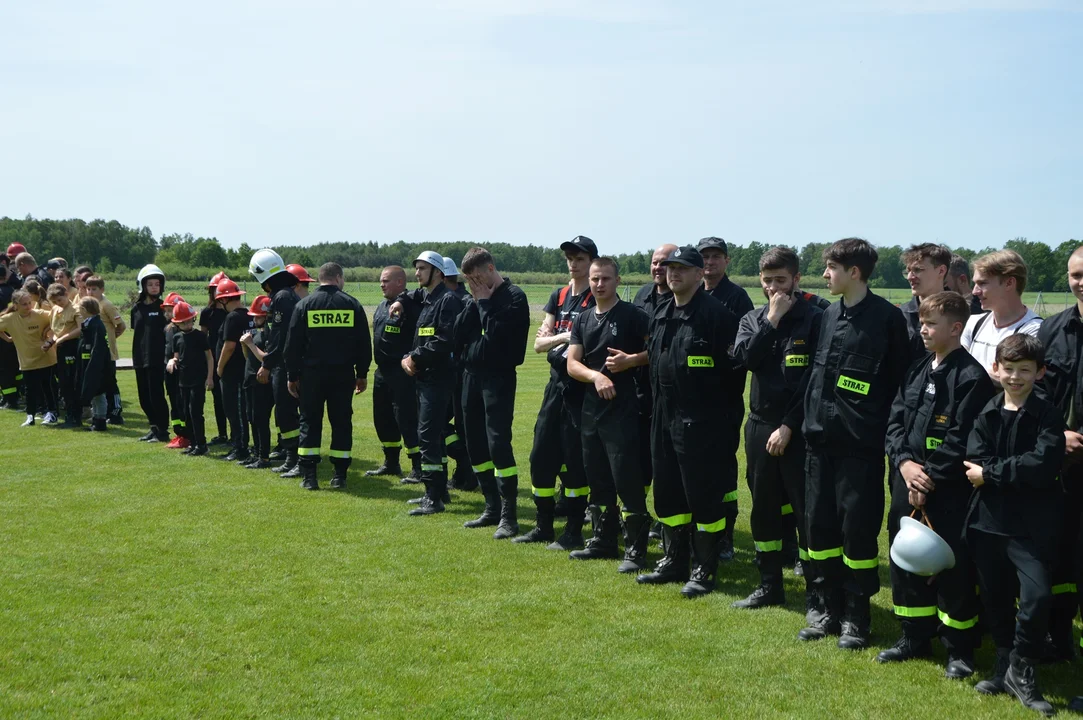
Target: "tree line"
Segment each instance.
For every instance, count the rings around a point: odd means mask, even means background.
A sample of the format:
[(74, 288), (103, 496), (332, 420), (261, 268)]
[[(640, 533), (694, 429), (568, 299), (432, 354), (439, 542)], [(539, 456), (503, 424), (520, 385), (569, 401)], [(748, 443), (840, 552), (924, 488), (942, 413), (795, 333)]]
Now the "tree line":
[[(0, 243), (5, 248), (14, 241), (25, 245), (41, 263), (52, 257), (63, 257), (73, 264), (88, 264), (104, 274), (127, 275), (151, 261), (161, 266), (168, 276), (180, 280), (200, 280), (222, 269), (242, 278), (254, 248), (242, 243), (238, 248), (224, 248), (217, 238), (196, 237), (191, 234), (165, 234), (156, 239), (149, 227), (130, 228), (115, 220), (36, 219), (28, 215), (24, 220), (0, 217)], [(313, 269), (326, 262), (335, 262), (346, 268), (381, 268), (390, 264), (408, 267), (421, 250), (434, 250), (458, 261), (474, 243), (341, 242), (274, 247), (287, 260)], [(1016, 237), (999, 246), (976, 251), (957, 247), (953, 251), (967, 259), (1004, 247), (1016, 250), (1025, 259), (1029, 269), (1028, 290), (1067, 291), (1066, 270), (1067, 258), (1083, 241), (1067, 240), (1055, 246)], [(564, 274), (566, 270), (563, 256), (555, 241), (553, 247), (496, 242), (483, 244), (495, 255), (501, 270), (511, 273)], [(897, 245), (878, 247), (880, 258), (869, 285), (880, 288), (908, 288), (900, 256), (905, 248)], [(752, 277), (758, 274), (758, 260), (769, 245), (755, 241), (744, 246), (730, 243), (730, 276)], [(824, 268), (821, 255), (828, 242), (812, 243), (793, 248), (798, 252), (806, 287), (815, 287)], [(649, 272), (652, 247), (635, 252), (615, 255), (624, 275), (642, 275)], [(604, 239), (598, 244), (605, 250)]]

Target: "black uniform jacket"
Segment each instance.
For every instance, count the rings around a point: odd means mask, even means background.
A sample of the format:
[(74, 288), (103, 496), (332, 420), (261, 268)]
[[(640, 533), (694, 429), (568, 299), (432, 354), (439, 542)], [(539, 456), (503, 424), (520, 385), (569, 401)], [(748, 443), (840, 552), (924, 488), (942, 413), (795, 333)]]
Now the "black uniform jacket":
[(937, 368), (931, 367), (935, 356), (931, 354), (911, 367), (893, 402), (887, 432), (886, 449), (892, 467), (896, 469), (905, 461), (911, 460), (921, 465), (936, 487), (931, 497), (943, 500), (944, 506), (964, 508), (972, 488), (966, 477), (963, 462), (966, 458), (967, 443), (978, 415), (997, 392), (985, 369), (961, 346), (949, 354)]
[[(661, 304), (650, 322), (648, 350), (651, 384), (655, 404), (674, 401), (677, 407), (667, 407), (668, 414), (685, 422), (729, 422), (729, 409), (733, 405), (731, 376), (733, 361), (731, 354), (737, 331), (738, 319), (722, 303), (700, 288), (686, 305), (678, 307), (672, 302)], [(666, 377), (672, 378), (674, 386), (663, 396), (662, 379)], [(664, 361), (669, 367), (661, 367)]]
[[(652, 318), (662, 304), (672, 301), (672, 293), (659, 293), (656, 285), (652, 282), (642, 286), (631, 303), (645, 312), (648, 318)], [(636, 390), (640, 413), (649, 416), (652, 410), (652, 396), (650, 384), (650, 370), (648, 365), (635, 369), (636, 377)]]
[[(373, 321), (373, 353), (377, 367), (398, 368), (403, 358), (412, 348), (417, 321), (421, 308), (420, 303), (416, 302), (410, 293), (404, 291), (392, 300), (384, 299), (375, 310)], [(396, 319), (390, 316), (390, 306), (396, 302), (401, 303), (402, 311)]]
[(267, 346), (262, 365), (269, 370), (283, 364), (283, 356), (287, 335), (293, 316), (295, 308), (300, 300), (291, 286), (282, 288), (273, 294), (266, 326)]
[(1073, 306), (1044, 320), (1038, 331), (1038, 337), (1045, 349), (1046, 372), (1044, 378), (1036, 384), (1036, 389), (1060, 411), (1065, 422), (1065, 428), (1076, 431), (1083, 427), (1083, 383), (1080, 376), (1083, 371), (1083, 325), (1077, 307)]
[[(745, 289), (732, 282), (728, 276), (724, 276), (715, 289), (706, 292), (720, 301), (735, 317), (738, 321), (754, 308), (752, 301)], [(747, 370), (741, 362), (737, 361), (732, 364), (730, 377), (731, 389), (731, 400), (735, 407), (743, 407), (744, 395), (747, 377)], [(733, 419), (740, 422), (740, 416)]]
[(526, 344), (530, 326), (529, 305), (526, 294), (518, 287), (505, 278), (494, 290), (490, 298), (473, 300), (466, 305), (459, 316), (456, 328), (457, 340), (464, 366), (473, 369), (512, 369), (522, 364), (525, 358)]
[(890, 407), (909, 367), (909, 344), (904, 320), (897, 307), (885, 299), (869, 291), (864, 299), (851, 309), (841, 300), (833, 304), (824, 312), (805, 399), (804, 434), (808, 447), (832, 454), (879, 458), (884, 455), (884, 440)]
[(163, 368), (166, 360), (165, 341), (165, 329), (167, 322), (161, 304), (162, 300), (158, 299), (150, 303), (138, 302), (132, 307), (130, 314), (130, 326), (132, 330), (132, 360), (134, 368)]
[(425, 294), (415, 331), (412, 349), (409, 353), (419, 370), (417, 377), (423, 379), (433, 373), (453, 367), (454, 335), (456, 321), (463, 308), (463, 303), (459, 296), (449, 291), (444, 284), (440, 283), (431, 291)]
[(111, 355), (106, 328), (98, 315), (92, 315), (83, 321), (78, 346), (80, 360), (78, 378), (79, 395), (82, 406), (89, 406), (94, 397), (105, 392), (107, 387), (105, 369), (106, 365), (111, 359)]
[(920, 334), (921, 324), (919, 314), (920, 301), (914, 296), (907, 302), (899, 307), (906, 323), (910, 347), (910, 359), (911, 363), (917, 362), (930, 353), (925, 348)]
[[(996, 395), (979, 414), (968, 441), (967, 459), (983, 467), (984, 485), (973, 493), (970, 518), (974, 517), (979, 504), (987, 501), (986, 507), (996, 507), (1011, 513), (1013, 519), (1027, 529), (1030, 537), (1047, 550), (1055, 542), (1059, 529), (1064, 499), (1059, 478), (1064, 452), (1063, 419), (1057, 407), (1033, 391), (1022, 407), (1007, 437), (1002, 439), (1004, 420), (1001, 413), (1004, 400), (1003, 393)], [(999, 453), (997, 447), (1006, 442), (1007, 453)]]
[(372, 348), (367, 316), (357, 300), (334, 285), (321, 285), (318, 289), (299, 301), (294, 310), (285, 345), (285, 363), (288, 379), (292, 381), (300, 377), (303, 369), (333, 366), (353, 366), (357, 379), (366, 378), (372, 361)]
[(810, 373), (812, 356), (816, 348), (823, 310), (808, 303), (799, 293), (793, 306), (781, 319), (777, 329), (767, 320), (769, 305), (764, 305), (744, 315), (740, 320), (734, 352), (736, 359), (752, 372), (752, 384), (750, 398), (750, 416), (765, 423), (777, 426), (783, 424), (799, 434), (804, 417), (804, 397)]

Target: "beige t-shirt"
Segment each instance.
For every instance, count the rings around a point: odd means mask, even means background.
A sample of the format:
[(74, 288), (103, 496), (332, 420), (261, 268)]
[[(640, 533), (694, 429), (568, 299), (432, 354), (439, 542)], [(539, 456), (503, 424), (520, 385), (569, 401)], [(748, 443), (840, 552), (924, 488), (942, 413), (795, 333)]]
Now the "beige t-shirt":
[(74, 330), (77, 326), (79, 322), (77, 318), (77, 310), (76, 306), (69, 303), (67, 307), (63, 307), (53, 304), (50, 322), (54, 337), (58, 338)]
[(20, 370), (25, 371), (51, 367), (57, 364), (55, 344), (43, 352), (41, 348), (50, 325), (51, 313), (33, 308), (25, 319), (17, 311), (0, 315), (0, 330), (10, 335), (16, 347)]

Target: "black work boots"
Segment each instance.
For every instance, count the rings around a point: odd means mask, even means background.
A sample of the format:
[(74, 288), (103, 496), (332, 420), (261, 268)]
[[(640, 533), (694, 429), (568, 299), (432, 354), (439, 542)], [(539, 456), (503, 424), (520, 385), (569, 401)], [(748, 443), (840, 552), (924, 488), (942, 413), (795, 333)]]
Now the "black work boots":
[(319, 490), (317, 478), (317, 466), (314, 464), (299, 464), (295, 469), (302, 478), (302, 482), (300, 483), (300, 487), (306, 490)]
[(638, 583), (647, 584), (686, 583), (689, 578), (690, 552), (691, 537), (690, 525), (671, 526), (662, 524), (661, 530), (662, 544), (664, 555), (656, 564), (653, 572), (642, 574), (636, 577)]
[(870, 598), (847, 592), (845, 596), (845, 610), (842, 620), (840, 637), (838, 643), (839, 649), (859, 650), (868, 648), (871, 629), (871, 619)]
[(369, 477), (386, 476), (394, 476), (401, 477), (402, 472), (399, 460), (400, 448), (384, 448), (384, 461), (382, 465), (374, 469), (366, 471), (365, 475)]
[(805, 641), (811, 641), (820, 640), (829, 635), (840, 635), (841, 623), (840, 619), (843, 611), (843, 593), (841, 589), (830, 590), (818, 589), (808, 589), (806, 593), (806, 619), (807, 627), (798, 632), (798, 639)]
[(495, 478), (501, 501), (499, 524), (492, 538), (499, 540), (513, 538), (519, 534), (519, 527), (517, 521), (517, 477), (505, 478)]
[(922, 659), (931, 657), (933, 652), (931, 642), (927, 639), (922, 640), (911, 638), (904, 634), (893, 646), (880, 652), (875, 660), (880, 663), (902, 662), (914, 659)]
[(650, 514), (629, 514), (624, 520), (624, 536), (625, 552), (623, 560), (618, 566), (618, 573), (637, 573), (647, 568), (647, 548), (652, 520)]
[(713, 532), (695, 530), (692, 534), (692, 567), (688, 582), (681, 588), (681, 594), (687, 598), (694, 598), (711, 593), (715, 588), (717, 571), (719, 560), (720, 545), (724, 538), (725, 531)]
[(785, 596), (784, 589), (781, 583), (760, 584), (747, 598), (732, 603), (731, 607), (739, 609), (757, 609), (765, 607), (785, 605)]
[(1025, 708), (1050, 716), (1054, 714), (1053, 706), (1044, 699), (1037, 685), (1035, 661), (1022, 658), (1012, 651), (1008, 668), (1004, 676), (1003, 684), (1004, 690), (1020, 701)]
[[(584, 541), (582, 530), (584, 523), (584, 510), (586, 503), (585, 498), (571, 497), (564, 500), (565, 504), (564, 515), (566, 519), (565, 529), (559, 537), (547, 546), (547, 550), (560, 550), (570, 552), (584, 547)], [(554, 507), (554, 518), (560, 503), (559, 500)]]
[[(616, 559), (620, 556), (617, 541), (618, 523), (615, 506), (608, 506), (604, 509), (597, 505), (589, 505), (588, 509), (594, 534), (592, 538), (586, 542), (583, 549), (570, 552), (569, 558), (582, 560), (603, 559)], [(571, 518), (571, 509), (569, 509), (569, 521)]]
[(514, 543), (535, 543), (544, 542), (548, 543), (554, 540), (555, 535), (553, 525), (554, 520), (553, 509), (556, 501), (551, 497), (534, 497), (536, 508), (536, 523), (534, 528), (526, 534), (513, 538)]

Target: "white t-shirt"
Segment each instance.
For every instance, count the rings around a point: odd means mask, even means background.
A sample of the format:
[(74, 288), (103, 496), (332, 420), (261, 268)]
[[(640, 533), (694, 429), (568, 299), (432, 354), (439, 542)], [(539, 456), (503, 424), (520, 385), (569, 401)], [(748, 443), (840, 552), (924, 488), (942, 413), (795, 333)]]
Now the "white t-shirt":
[[(996, 327), (992, 313), (984, 313), (972, 316), (968, 320), (963, 332), (961, 341), (964, 348), (990, 372), (995, 358), (996, 348), (1000, 341), (1009, 336), (1021, 333), (1036, 337), (1042, 321), (1041, 317), (1027, 307), (1025, 315), (1018, 321), (1005, 327)], [(976, 336), (974, 334), (974, 327), (984, 318)]]

